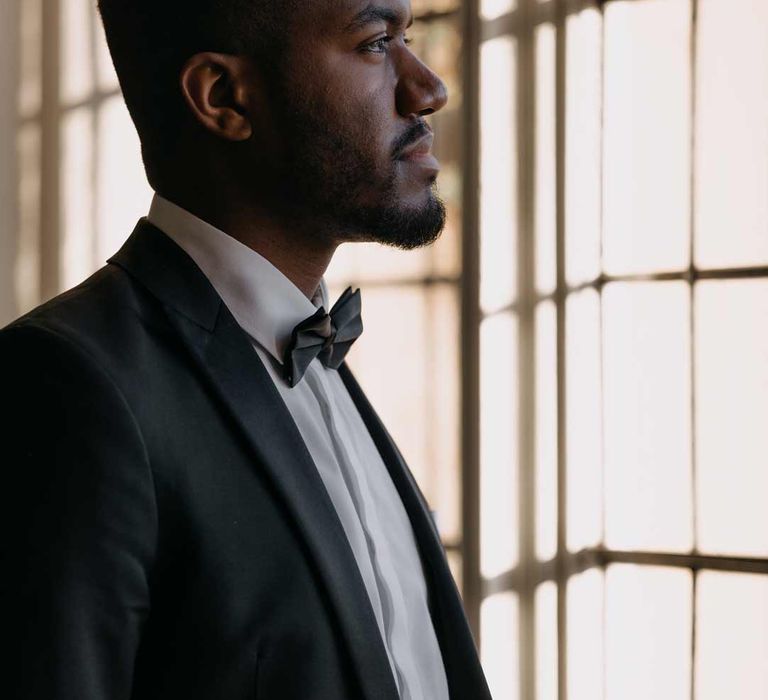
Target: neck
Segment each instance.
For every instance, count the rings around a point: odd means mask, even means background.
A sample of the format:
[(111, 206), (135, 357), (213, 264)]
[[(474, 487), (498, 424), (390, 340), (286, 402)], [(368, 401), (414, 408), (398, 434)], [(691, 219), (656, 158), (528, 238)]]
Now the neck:
[(313, 297), (339, 243), (327, 239), (317, 230), (311, 230), (296, 224), (290, 225), (270, 215), (260, 207), (238, 202), (213, 201), (210, 197), (180, 196), (159, 192), (165, 197), (254, 250), (276, 267), (309, 299)]

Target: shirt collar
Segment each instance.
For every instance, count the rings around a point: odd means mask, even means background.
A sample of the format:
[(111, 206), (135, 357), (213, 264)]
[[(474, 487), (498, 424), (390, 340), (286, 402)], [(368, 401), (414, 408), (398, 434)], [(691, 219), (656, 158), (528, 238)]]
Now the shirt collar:
[(311, 301), (283, 273), (257, 252), (179, 206), (155, 193), (147, 219), (175, 241), (192, 258), (209, 280), (240, 326), (279, 362), (283, 363), (283, 354), (296, 325), (310, 316), (321, 306), (329, 311), (328, 288), (323, 276)]

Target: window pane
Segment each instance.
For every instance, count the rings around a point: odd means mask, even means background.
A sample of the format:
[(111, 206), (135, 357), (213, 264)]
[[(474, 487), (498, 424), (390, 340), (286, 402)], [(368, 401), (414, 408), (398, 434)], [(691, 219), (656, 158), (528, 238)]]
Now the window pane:
[(552, 582), (546, 582), (539, 585), (536, 590), (535, 599), (536, 631), (536, 700), (558, 700), (558, 631), (557, 608), (557, 585)]
[(18, 3), (19, 19), (19, 63), (18, 108), (21, 116), (32, 115), (40, 109), (42, 97), (42, 15), (41, 0), (26, 0)]
[(557, 455), (558, 451), (557, 418), (557, 358), (556, 335), (556, 309), (553, 301), (545, 301), (538, 305), (536, 313), (536, 507), (536, 551), (538, 559), (547, 560), (555, 556), (557, 548)]
[(606, 700), (690, 700), (692, 606), (692, 576), (688, 570), (657, 567), (643, 567), (632, 565), (613, 565), (608, 568), (606, 576)]
[(481, 659), (492, 696), (501, 700), (517, 700), (519, 696), (519, 688), (518, 637), (518, 601), (516, 593), (505, 592), (489, 597), (481, 603)]
[(690, 128), (690, 75), (689, 56), (690, 0), (638, 0), (631, 2), (612, 2), (605, 5), (605, 75), (604, 264), (607, 272), (613, 274), (684, 268), (689, 258)]
[(20, 315), (40, 303), (40, 193), (41, 189), (40, 162), (41, 135), (39, 126), (33, 123), (24, 126), (19, 130), (17, 138), (18, 170), (18, 196), (19, 228), (16, 246), (15, 279), (16, 310)]
[(518, 429), (517, 344), (517, 320), (512, 314), (504, 313), (482, 321), (480, 332), (481, 366), (481, 408), (480, 511), (481, 570), (486, 578), (498, 575), (516, 564), (518, 552), (517, 538), (518, 526), (517, 486), (518, 472), (517, 433)]
[(341, 245), (337, 251), (331, 278), (335, 281), (354, 281), (360, 284), (370, 281), (375, 282), (416, 282), (429, 274), (430, 260), (430, 248), (426, 247), (406, 251), (374, 242), (356, 242)]
[(116, 252), (133, 229), (140, 217), (145, 216), (149, 209), (152, 192), (147, 182), (142, 163), (139, 140), (122, 98), (120, 95), (108, 100), (98, 112), (98, 237), (97, 264), (102, 264), (108, 257)]
[(61, 47), (60, 80), (61, 100), (66, 103), (76, 102), (88, 96), (93, 89), (94, 73), (91, 30), (92, 26), (92, 18), (89, 0), (61, 0)]
[(460, 594), (463, 596), (463, 588), (462, 569), (463, 565), (461, 553), (454, 551), (447, 551), (446, 554), (451, 572)]
[(429, 12), (442, 12), (457, 9), (460, 0), (412, 0), (411, 4), (412, 12), (417, 16)]
[[(95, 206), (93, 184), (93, 113), (86, 106), (66, 114), (61, 124), (62, 154), (60, 168), (61, 196), (61, 214), (60, 286), (63, 291), (84, 280), (95, 268), (94, 217)], [(123, 230), (125, 235), (131, 232)]]
[(481, 122), (480, 127), (481, 155), (480, 182), (481, 192), (480, 215), (481, 226), (480, 239), (480, 300), (482, 308), (487, 311), (500, 308), (513, 301), (516, 289), (517, 210), (516, 203), (517, 189), (516, 154), (515, 81), (516, 45), (511, 37), (502, 37), (483, 43), (481, 50)]
[(449, 285), (435, 285), (428, 294), (427, 323), (430, 336), (425, 362), (427, 369), (426, 373), (429, 423), (427, 438), (429, 476), (426, 493), (431, 494), (433, 507), (437, 512), (440, 533), (444, 538), (454, 541), (461, 537), (461, 481), (459, 451), (460, 421), (459, 412), (459, 303), (458, 289)]
[(535, 225), (536, 259), (536, 289), (543, 293), (550, 293), (556, 287), (556, 177), (555, 124), (556, 120), (555, 107), (555, 30), (553, 25), (545, 24), (537, 27), (535, 36), (536, 46), (536, 145)]
[(767, 280), (739, 280), (735, 281), (707, 281), (697, 284), (695, 300), (696, 318), (696, 451), (698, 506), (697, 514), (698, 546), (703, 551), (768, 557), (768, 510), (765, 505), (768, 492), (768, 469), (765, 461), (768, 450), (768, 285)]
[(596, 278), (600, 272), (601, 220), (601, 109), (602, 22), (600, 13), (593, 8), (568, 17), (566, 21), (566, 42), (565, 131), (565, 221), (566, 277), (570, 285)]
[(606, 542), (611, 548), (687, 551), (692, 545), (690, 376), (690, 319), (688, 286), (683, 282), (611, 283), (604, 289), (604, 359), (606, 498)]
[(483, 18), (488, 19), (492, 19), (500, 16), (516, 8), (517, 4), (517, 0), (480, 0), (481, 13)]
[(698, 17), (696, 95), (696, 265), (718, 267), (759, 264), (768, 261), (768, 109), (768, 4), (763, 0), (698, 0)]
[(602, 483), (600, 331), (600, 298), (593, 288), (568, 296), (566, 311), (566, 336), (567, 492), (567, 547), (573, 551), (598, 544), (602, 537)]
[(604, 659), (603, 609), (604, 605), (604, 575), (600, 570), (592, 569), (569, 579), (567, 593), (567, 692), (569, 700), (603, 700)]
[[(431, 288), (411, 285), (367, 288), (362, 291), (365, 331), (350, 351), (349, 363), (397, 443), (431, 507), (436, 513), (439, 530), (445, 539), (458, 539), (460, 529), (458, 437), (458, 407), (457, 292), (447, 285)], [(342, 290), (333, 288), (329, 291), (334, 302)], [(393, 386), (392, 376), (398, 377), (397, 386)]]
[(115, 72), (107, 44), (102, 22), (96, 11), (95, 6), (91, 7), (94, 14), (94, 18), (96, 41), (96, 47), (97, 79), (99, 89), (106, 91), (119, 89), (117, 76)]
[(741, 700), (764, 700), (768, 695), (768, 586), (768, 576), (707, 572), (703, 572), (698, 576), (696, 609), (697, 617), (695, 700), (721, 700), (726, 697)]

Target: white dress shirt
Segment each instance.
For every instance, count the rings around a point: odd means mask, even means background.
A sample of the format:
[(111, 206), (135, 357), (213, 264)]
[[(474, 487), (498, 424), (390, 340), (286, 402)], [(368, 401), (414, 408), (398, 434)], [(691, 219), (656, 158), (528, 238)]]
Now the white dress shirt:
[(330, 310), (327, 285), (323, 278), (311, 301), (284, 275), (265, 258), (237, 240), (156, 194), (147, 219), (170, 237), (197, 263), (250, 339), (291, 414), (315, 464), (338, 515), (358, 564), (402, 700), (448, 700), (448, 687), (441, 654), (428, 609), (425, 579), (409, 518), (380, 455), (337, 370), (326, 368), (318, 358), (311, 362), (302, 380), (292, 389), (282, 376), (282, 357), (294, 326), (313, 314), (320, 305)]

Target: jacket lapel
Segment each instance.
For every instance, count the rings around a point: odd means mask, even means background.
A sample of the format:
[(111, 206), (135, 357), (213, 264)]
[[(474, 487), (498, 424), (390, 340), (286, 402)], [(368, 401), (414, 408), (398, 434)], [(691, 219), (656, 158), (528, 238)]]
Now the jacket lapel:
[(321, 577), (347, 643), (365, 700), (397, 700), (398, 693), (367, 593), (355, 559), (342, 526), (313, 461), (289, 412), (250, 341), (192, 259), (170, 238), (142, 219), (119, 252), (107, 261), (125, 269), (168, 307), (168, 318), (179, 334), (197, 366), (216, 393), (238, 429), (246, 439), (255, 457), (254, 463), (260, 465), (271, 479), (281, 500), (295, 522)]
[(447, 562), (439, 535), (426, 502), (399, 450), (362, 390), (346, 363), (339, 368), (342, 379), (367, 427), (395, 485), (410, 519), (428, 579), (430, 611), (444, 662), (451, 699), (492, 700), (478, 657), (475, 644), (463, 608), (460, 596)]

